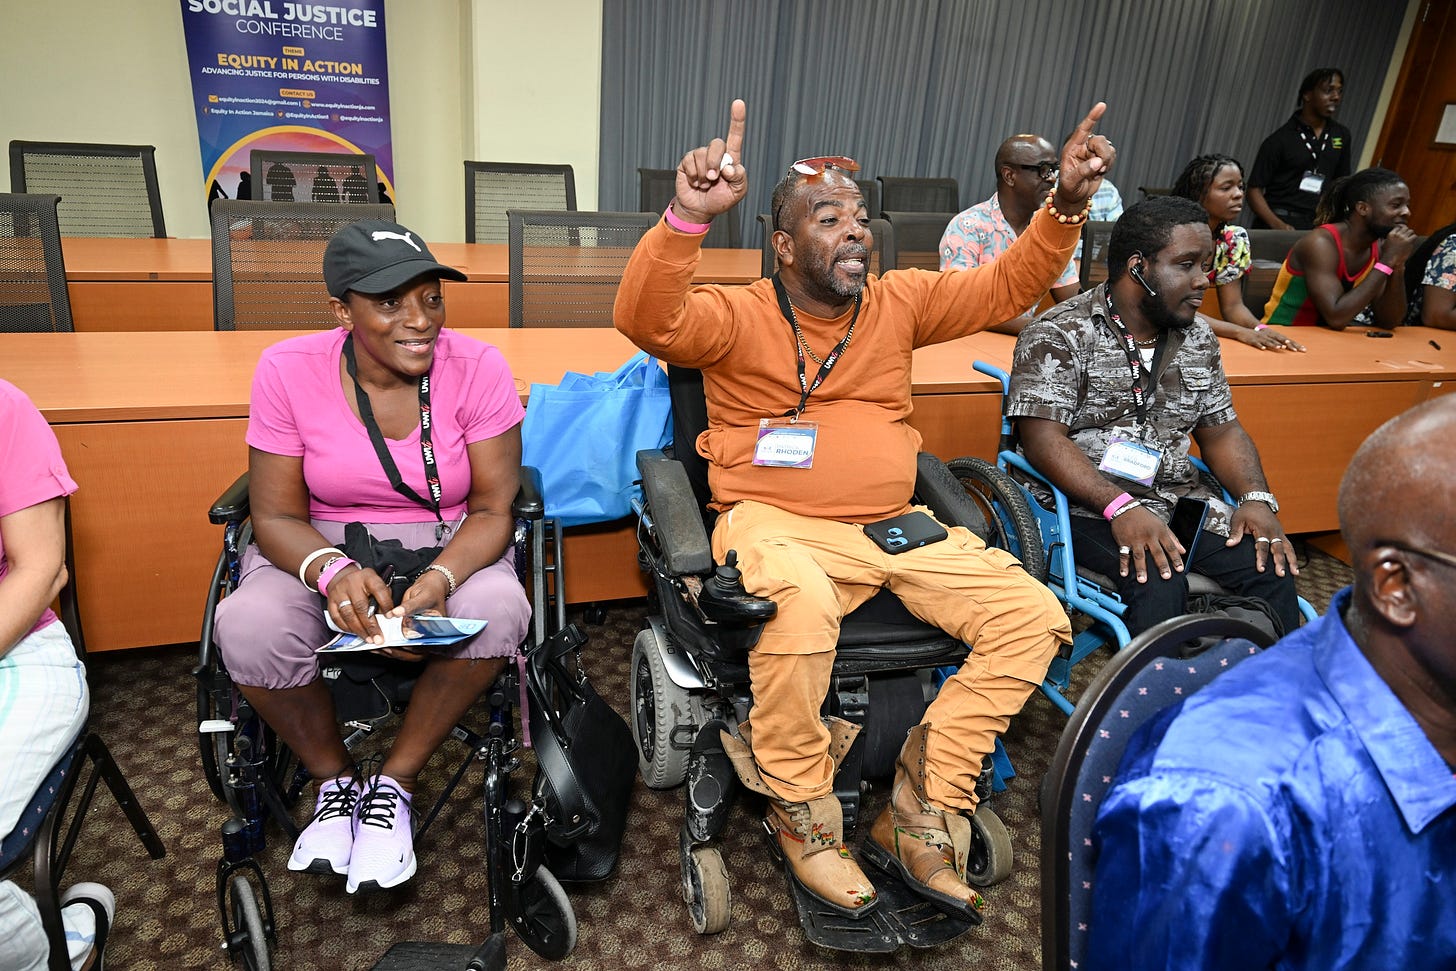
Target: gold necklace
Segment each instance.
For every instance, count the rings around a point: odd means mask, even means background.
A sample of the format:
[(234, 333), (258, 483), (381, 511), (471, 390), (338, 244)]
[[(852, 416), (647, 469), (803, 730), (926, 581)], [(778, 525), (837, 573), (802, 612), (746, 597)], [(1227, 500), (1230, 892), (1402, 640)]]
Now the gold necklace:
[[(797, 321), (796, 312), (790, 299), (788, 303), (790, 314), (790, 323), (798, 342), (802, 348), (817, 365), (824, 366), (824, 361), (816, 355), (807, 342)], [(846, 350), (851, 342), (857, 320), (857, 314), (852, 319), (843, 342), (842, 353)]]

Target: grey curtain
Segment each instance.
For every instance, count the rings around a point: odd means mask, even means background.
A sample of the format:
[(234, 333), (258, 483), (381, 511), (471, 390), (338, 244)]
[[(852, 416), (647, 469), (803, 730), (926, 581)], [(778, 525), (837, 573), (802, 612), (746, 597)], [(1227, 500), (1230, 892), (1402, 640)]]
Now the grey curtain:
[(684, 152), (724, 133), (731, 99), (742, 96), (748, 104), (749, 197), (734, 215), (742, 221), (745, 245), (758, 245), (756, 213), (766, 212), (772, 187), (795, 158), (846, 153), (862, 163), (861, 176), (953, 176), (959, 181), (963, 208), (993, 192), (992, 160), (997, 145), (1010, 134), (1035, 131), (1058, 143), (1099, 99), (1110, 106), (1101, 128), (1120, 151), (1112, 177), (1129, 205), (1139, 198), (1138, 186), (1169, 186), (1187, 159), (1207, 151), (1227, 152), (1251, 167), (1259, 142), (1296, 110), (1298, 82), (1313, 67), (1338, 66), (1347, 78), (1340, 119), (1363, 145), (1406, 6), (1393, 0), (890, 0), (735, 0), (729, 3), (687, 3), (680, 0), (604, 0), (599, 205), (606, 210), (637, 208), (637, 167), (674, 168)]

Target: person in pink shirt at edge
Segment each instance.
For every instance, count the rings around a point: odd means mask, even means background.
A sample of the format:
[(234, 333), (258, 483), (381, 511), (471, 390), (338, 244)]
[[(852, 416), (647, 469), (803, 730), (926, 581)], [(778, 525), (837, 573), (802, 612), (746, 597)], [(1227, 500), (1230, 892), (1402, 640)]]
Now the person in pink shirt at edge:
[[(240, 586), (217, 607), (216, 638), (233, 682), (319, 784), (316, 812), (293, 846), (289, 869), (347, 876), (347, 892), (395, 887), (414, 875), (411, 802), (418, 774), (461, 715), (496, 678), (525, 635), (531, 609), (513, 568), (511, 504), (519, 483), (521, 407), (509, 369), (499, 349), (446, 329), (441, 279), (465, 280), (463, 273), (437, 262), (417, 235), (393, 222), (361, 221), (338, 230), (325, 249), (324, 276), (340, 328), (284, 340), (264, 351), (254, 375), (248, 431), (251, 510), (255, 543), (244, 553)], [(385, 642), (375, 612), (393, 617), (429, 612), (489, 621), (476, 636), (427, 653), (401, 727), (375, 774), (360, 773), (344, 746), (315, 651), (333, 636), (324, 619), (379, 646)], [(361, 521), (376, 540), (398, 539), (406, 549), (444, 547), (397, 599), (382, 576), (339, 551), (347, 523)], [(378, 652), (398, 659), (422, 657), (399, 647)]]
[[(15, 386), (0, 379), (0, 838), (7, 837), (21, 825), (21, 814), (35, 796), (42, 782), (81, 733), (90, 707), (85, 669), (66, 630), (49, 606), (66, 584), (64, 498), (78, 489), (67, 470), (56, 437), (34, 404)], [(93, 883), (77, 883), (61, 894), (62, 918), (72, 967), (79, 969), (99, 964), (116, 904), (109, 888)], [(0, 882), (0, 968), (39, 971), (47, 966), (49, 946), (35, 899), (11, 881)]]

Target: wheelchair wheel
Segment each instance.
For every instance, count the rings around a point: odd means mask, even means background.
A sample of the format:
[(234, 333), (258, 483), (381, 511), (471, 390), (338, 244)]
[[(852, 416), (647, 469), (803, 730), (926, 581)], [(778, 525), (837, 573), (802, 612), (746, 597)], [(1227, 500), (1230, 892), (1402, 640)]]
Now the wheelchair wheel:
[(991, 810), (983, 805), (971, 817), (973, 842), (967, 865), (967, 882), (973, 886), (986, 887), (1001, 882), (1011, 875), (1013, 867), (1013, 849), (1010, 835), (1003, 821)]
[(713, 934), (726, 930), (730, 922), (731, 900), (729, 881), (721, 853), (717, 847), (704, 845), (691, 848), (682, 857), (683, 896), (695, 931), (699, 934)]
[[(230, 750), (232, 734), (228, 732), (204, 733), (199, 731), (198, 741), (204, 777), (216, 798), (221, 802), (226, 799), (222, 781), (221, 771)], [(224, 712), (211, 686), (212, 677), (209, 671), (197, 685), (197, 717), (199, 726), (208, 721), (227, 720), (228, 713)]]
[(520, 886), (519, 897), (521, 911), (519, 915), (512, 915), (514, 929), (530, 949), (547, 960), (562, 960), (572, 952), (577, 940), (577, 925), (574, 911), (565, 892), (553, 874), (542, 865)]
[(1039, 582), (1045, 582), (1047, 575), (1046, 559), (1039, 527), (1024, 494), (1014, 481), (993, 463), (973, 456), (951, 460), (946, 466), (961, 483), (967, 494), (980, 508), (992, 531), (991, 545), (1007, 550), (1019, 559), (1027, 572)]
[(672, 788), (684, 780), (688, 751), (671, 745), (672, 729), (687, 720), (696, 724), (700, 720), (693, 717), (697, 707), (689, 693), (672, 681), (666, 669), (664, 658), (667, 646), (657, 631), (650, 627), (638, 632), (632, 652), (631, 703), (634, 715), (631, 725), (638, 748), (640, 774), (648, 787), (659, 789)]
[(234, 930), (228, 942), (229, 955), (235, 964), (239, 964), (247, 971), (271, 971), (271, 950), (264, 928), (256, 892), (247, 876), (238, 873), (228, 881), (228, 907)]

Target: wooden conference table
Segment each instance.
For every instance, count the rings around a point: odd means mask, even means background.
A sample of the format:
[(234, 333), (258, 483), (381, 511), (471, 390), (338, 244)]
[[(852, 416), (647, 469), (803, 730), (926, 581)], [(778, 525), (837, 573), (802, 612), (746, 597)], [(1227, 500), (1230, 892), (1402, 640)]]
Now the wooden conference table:
[[(79, 332), (108, 331), (203, 331), (213, 329), (211, 240), (207, 239), (144, 239), (65, 237), (62, 244), (75, 330)], [(468, 274), (468, 283), (446, 282), (445, 289), (452, 327), (506, 327), (508, 319), (508, 247), (504, 244), (432, 243), (431, 248), (437, 259)], [(695, 280), (701, 283), (746, 284), (760, 277), (761, 257), (759, 250), (708, 249), (703, 254)]]
[[(287, 333), (197, 331), (0, 335), (0, 374), (30, 395), (56, 431), (70, 469), (82, 488), (72, 501), (80, 594), (89, 648), (101, 650), (184, 642), (197, 637), (205, 588), (219, 547), (220, 530), (206, 521), (207, 507), (243, 468), (250, 378), (260, 352)], [(1360, 441), (1384, 420), (1438, 392), (1456, 378), (1456, 335), (1413, 327), (1379, 342), (1353, 333), (1301, 332), (1311, 351), (1305, 355), (1275, 354), (1224, 342), (1225, 363), (1242, 420), (1259, 445), (1271, 486), (1285, 506), (1280, 516), (1290, 533), (1336, 529), (1335, 491), (1346, 461)], [(925, 449), (943, 457), (994, 454), (999, 426), (999, 386), (970, 368), (975, 358), (1009, 366), (1013, 338), (980, 334), (915, 352), (913, 423), (925, 438)], [(531, 383), (558, 383), (565, 372), (607, 370), (626, 360), (634, 348), (613, 330), (489, 329), (472, 332), (502, 348), (524, 397)], [(568, 598), (577, 602), (639, 596), (645, 591), (629, 526), (571, 530), (564, 562)]]

